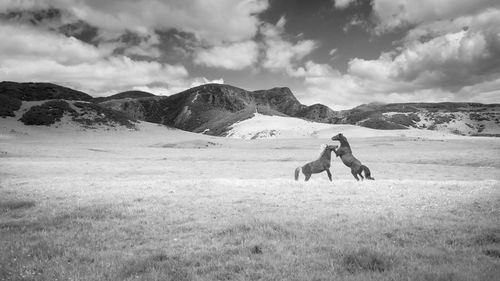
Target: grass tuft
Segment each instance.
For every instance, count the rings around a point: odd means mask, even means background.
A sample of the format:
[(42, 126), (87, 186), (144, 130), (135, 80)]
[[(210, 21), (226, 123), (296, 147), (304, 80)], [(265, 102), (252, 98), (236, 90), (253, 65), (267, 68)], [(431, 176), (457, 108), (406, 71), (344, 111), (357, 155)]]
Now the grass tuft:
[(464, 280), (464, 278), (463, 278), (456, 273), (447, 271), (448, 272), (423, 272), (420, 274), (416, 275), (414, 280), (419, 281), (457, 281)]
[(277, 223), (273, 221), (254, 221), (252, 222), (234, 225), (223, 230), (218, 233), (217, 236), (264, 236), (269, 239), (277, 239), (290, 238), (296, 235), (286, 227), (281, 224)]
[(262, 251), (262, 247), (260, 245), (256, 245), (252, 247), (251, 246), (250, 252), (253, 254), (260, 254), (264, 253)]
[(121, 270), (120, 270), (118, 279), (123, 280), (123, 279), (134, 280), (163, 280), (170, 281), (168, 280), (176, 281), (193, 280), (192, 274), (190, 273), (188, 265), (178, 256), (171, 256), (164, 254), (158, 254), (154, 255), (132, 259), (126, 262)]
[(484, 254), (491, 257), (496, 258), (500, 258), (500, 250), (496, 249), (487, 249), (483, 251)]
[(13, 220), (15, 221), (10, 221), (0, 222), (0, 230), (4, 230), (4, 229), (9, 231), (18, 233), (33, 232), (42, 231), (46, 229), (43, 224), (36, 222), (32, 222), (24, 220)]
[(493, 231), (488, 231), (478, 235), (473, 238), (473, 245), (477, 245), (481, 246), (484, 245), (500, 243), (500, 233)]
[(125, 217), (120, 211), (114, 210), (111, 206), (105, 205), (98, 205), (94, 206), (81, 206), (74, 209), (68, 212), (65, 212), (60, 214), (54, 218), (54, 222), (62, 222), (76, 220), (85, 220), (98, 221), (108, 219), (113, 219), (115, 218), (120, 219), (124, 219)]
[(41, 260), (51, 260), (55, 258), (60, 257), (64, 255), (64, 251), (60, 246), (56, 245), (53, 241), (47, 240), (40, 240), (30, 246), (28, 255), (37, 258)]
[(36, 205), (34, 201), (28, 200), (13, 200), (11, 201), (0, 201), (0, 210), (3, 211), (13, 210), (20, 209), (25, 209), (33, 207)]
[(386, 255), (370, 249), (364, 248), (356, 251), (352, 251), (345, 254), (342, 260), (342, 265), (348, 272), (353, 274), (359, 272), (365, 271), (378, 272), (382, 272), (389, 271), (392, 267), (394, 262), (392, 257)]

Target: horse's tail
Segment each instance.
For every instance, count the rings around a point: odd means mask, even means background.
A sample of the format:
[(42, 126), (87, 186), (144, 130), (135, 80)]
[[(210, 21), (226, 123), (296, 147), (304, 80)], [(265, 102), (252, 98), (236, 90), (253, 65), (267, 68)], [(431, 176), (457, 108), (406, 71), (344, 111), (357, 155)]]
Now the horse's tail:
[(299, 167), (295, 169), (295, 180), (298, 181), (299, 177), (299, 172), (300, 174), (301, 167)]
[(364, 171), (365, 177), (366, 179), (375, 180), (372, 176), (371, 178), (371, 174), (370, 171), (368, 167), (364, 165), (361, 165), (361, 169)]

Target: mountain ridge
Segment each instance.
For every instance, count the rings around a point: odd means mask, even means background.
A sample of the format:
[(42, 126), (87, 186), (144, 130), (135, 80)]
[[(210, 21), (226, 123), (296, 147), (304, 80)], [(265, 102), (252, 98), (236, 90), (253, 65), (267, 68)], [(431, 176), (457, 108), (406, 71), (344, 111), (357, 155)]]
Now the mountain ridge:
[(104, 97), (95, 97), (93, 98), (93, 102), (97, 102), (97, 103), (109, 100), (117, 99), (136, 98), (148, 97), (157, 96), (153, 94), (148, 92), (135, 90), (130, 90), (132, 91), (128, 91), (120, 92), (116, 94), (110, 96)]
[(484, 104), (472, 102), (451, 102), (431, 103), (427, 102), (393, 103), (377, 103), (363, 104), (348, 110), (335, 111), (323, 104), (304, 105), (299, 101), (288, 87), (277, 87), (266, 90), (251, 91), (225, 84), (206, 84), (188, 89), (170, 96), (156, 96), (150, 93), (138, 91), (126, 91), (108, 97), (94, 98), (82, 92), (50, 83), (30, 83), (0, 82), (0, 116), (11, 116), (22, 101), (59, 99), (66, 100), (77, 100), (93, 103), (100, 107), (117, 112), (121, 112), (131, 120), (139, 120), (161, 124), (192, 132), (225, 137), (234, 124), (254, 117), (256, 113), (274, 116), (300, 118), (305, 120), (330, 124), (351, 124), (376, 129), (423, 129), (444, 131), (461, 135), (500, 135), (500, 104)]

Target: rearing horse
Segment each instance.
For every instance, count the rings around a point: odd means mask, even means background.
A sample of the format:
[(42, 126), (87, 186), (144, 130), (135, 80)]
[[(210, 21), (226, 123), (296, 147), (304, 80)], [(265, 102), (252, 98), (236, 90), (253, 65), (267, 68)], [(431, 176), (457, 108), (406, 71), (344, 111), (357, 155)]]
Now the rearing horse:
[(296, 168), (295, 173), (295, 180), (298, 180), (300, 171), (305, 175), (305, 181), (308, 181), (313, 173), (320, 173), (326, 170), (329, 180), (332, 181), (332, 176), (330, 171), (329, 171), (331, 159), (331, 152), (336, 150), (335, 149), (339, 147), (336, 145), (321, 145), (321, 152), (320, 157), (316, 160), (308, 163), (303, 166)]
[(340, 133), (337, 135), (332, 137), (332, 140), (338, 140), (341, 144), (339, 148), (334, 151), (337, 157), (340, 156), (342, 161), (346, 166), (351, 168), (351, 172), (355, 179), (359, 181), (358, 175), (363, 179), (364, 179), (361, 173), (363, 171), (365, 175), (366, 179), (375, 180), (371, 176), (369, 168), (364, 165), (362, 165), (360, 161), (353, 156), (352, 151), (346, 137), (342, 136), (344, 135)]

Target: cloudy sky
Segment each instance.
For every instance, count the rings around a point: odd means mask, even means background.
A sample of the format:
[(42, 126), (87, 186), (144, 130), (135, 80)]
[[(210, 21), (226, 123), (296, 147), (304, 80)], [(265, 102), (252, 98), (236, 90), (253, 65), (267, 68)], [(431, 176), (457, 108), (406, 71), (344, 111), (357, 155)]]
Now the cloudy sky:
[(0, 0), (0, 80), (24, 82), (33, 81), (51, 82), (81, 90), (97, 97), (133, 89), (145, 90), (159, 95), (170, 95), (190, 87), (211, 82), (228, 84), (250, 90), (289, 86), (303, 104), (323, 103), (334, 109), (344, 109), (371, 102), (448, 101), (474, 101), (488, 103), (500, 103), (500, 1), (492, 0), (240, 0)]

